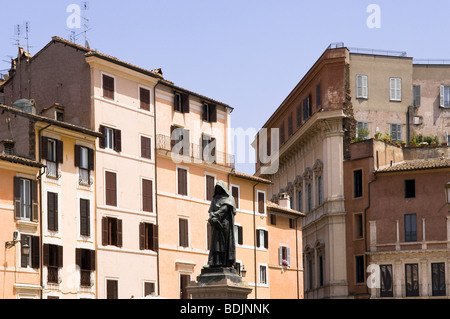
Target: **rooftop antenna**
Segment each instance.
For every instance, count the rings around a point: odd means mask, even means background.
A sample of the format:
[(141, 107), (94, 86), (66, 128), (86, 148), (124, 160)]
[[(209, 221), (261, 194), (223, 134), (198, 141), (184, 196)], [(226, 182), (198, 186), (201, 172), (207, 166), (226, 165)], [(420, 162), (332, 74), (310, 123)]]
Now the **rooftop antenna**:
[(88, 24), (89, 20), (86, 17), (88, 8), (88, 4), (87, 1), (84, 1), (83, 4), (83, 14), (82, 18), (84, 22), (83, 21), (83, 26), (84, 30), (83, 30), (85, 45), (85, 47), (89, 48), (89, 44), (87, 38)]
[(29, 34), (30, 26), (28, 20), (25, 24), (26, 30), (26, 37), (25, 35), (27, 50), (26, 52), (28, 53), (30, 52), (29, 39)]
[(16, 27), (17, 36), (16, 43), (17, 46), (20, 47), (20, 43), (21, 29), (19, 23)]

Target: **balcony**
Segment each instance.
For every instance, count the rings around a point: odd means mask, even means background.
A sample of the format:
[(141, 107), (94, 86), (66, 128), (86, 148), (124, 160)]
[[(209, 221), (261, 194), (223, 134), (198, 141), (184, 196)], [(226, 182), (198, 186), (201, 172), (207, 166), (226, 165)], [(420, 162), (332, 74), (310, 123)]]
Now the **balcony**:
[[(166, 152), (171, 154), (172, 158), (185, 163), (201, 163), (214, 164), (223, 166), (235, 169), (235, 159), (234, 155), (216, 151), (215, 149), (209, 150), (207, 148), (205, 149), (199, 145), (192, 143), (186, 144), (186, 150), (183, 146), (179, 151), (180, 152), (172, 151), (173, 146), (174, 146), (173, 142), (169, 136), (158, 134), (156, 141), (156, 146), (158, 150), (166, 151)], [(175, 143), (179, 143), (177, 140)]]
[(59, 276), (59, 267), (49, 266), (47, 268), (48, 272), (47, 277), (47, 282), (50, 284), (58, 284), (61, 282), (61, 278)]
[(81, 287), (91, 287), (93, 286), (93, 282), (91, 278), (91, 271), (89, 270), (80, 270), (80, 283)]

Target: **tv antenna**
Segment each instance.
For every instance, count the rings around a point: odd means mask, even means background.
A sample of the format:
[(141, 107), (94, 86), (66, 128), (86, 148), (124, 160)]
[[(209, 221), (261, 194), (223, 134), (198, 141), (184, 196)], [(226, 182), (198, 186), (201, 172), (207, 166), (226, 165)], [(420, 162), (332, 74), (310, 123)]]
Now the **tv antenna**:
[(83, 25), (82, 30), (83, 28), (83, 31), (77, 34), (76, 31), (71, 31), (70, 36), (70, 41), (76, 43), (79, 36), (83, 34), (84, 42), (84, 46), (88, 48), (89, 48), (89, 44), (87, 36), (87, 32), (91, 30), (88, 25), (89, 21), (90, 20), (86, 17), (87, 15), (87, 10), (89, 10), (89, 6), (87, 1), (84, 1), (82, 5), (81, 15), (80, 13), (79, 16), (82, 21)]

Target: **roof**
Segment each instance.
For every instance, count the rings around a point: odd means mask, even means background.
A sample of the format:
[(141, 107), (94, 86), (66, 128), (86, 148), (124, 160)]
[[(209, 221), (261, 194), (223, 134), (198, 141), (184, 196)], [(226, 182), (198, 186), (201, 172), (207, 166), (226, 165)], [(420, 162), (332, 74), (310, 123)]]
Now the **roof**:
[(235, 177), (249, 180), (261, 183), (267, 184), (271, 184), (273, 183), (269, 180), (255, 176), (247, 174), (240, 172), (233, 172), (229, 174)]
[(42, 164), (31, 159), (26, 158), (14, 155), (11, 155), (0, 153), (0, 160), (7, 161), (13, 163), (20, 164), (28, 166), (40, 168), (46, 166)]
[(305, 214), (301, 212), (288, 208), (283, 207), (271, 201), (267, 201), (266, 204), (267, 209), (270, 211), (284, 213), (292, 215), (301, 216), (305, 216)]
[(442, 158), (437, 158), (422, 160), (424, 159), (418, 160), (407, 160), (402, 162), (396, 163), (391, 166), (385, 167), (380, 169), (375, 172), (377, 173), (400, 172), (404, 171), (423, 170), (433, 169), (446, 168), (450, 168), (450, 157), (440, 157)]
[(3, 113), (5, 111), (34, 120), (46, 123), (63, 128), (79, 132), (96, 137), (102, 137), (103, 135), (102, 133), (91, 130), (84, 127), (65, 122), (59, 121), (39, 115), (30, 113), (8, 106), (0, 104), (0, 109)]

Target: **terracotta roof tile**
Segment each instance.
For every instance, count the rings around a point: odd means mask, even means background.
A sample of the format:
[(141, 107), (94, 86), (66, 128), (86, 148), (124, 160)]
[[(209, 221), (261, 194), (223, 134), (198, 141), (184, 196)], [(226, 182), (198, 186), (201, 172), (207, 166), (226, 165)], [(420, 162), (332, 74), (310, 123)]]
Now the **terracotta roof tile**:
[(247, 174), (240, 172), (232, 172), (234, 173), (230, 173), (230, 175), (236, 177), (245, 179), (266, 184), (271, 184), (273, 183), (269, 180), (265, 179), (255, 176)]
[(402, 162), (396, 163), (391, 166), (382, 168), (376, 171), (378, 173), (392, 172), (396, 172), (416, 170), (436, 169), (439, 168), (450, 168), (450, 158), (436, 158), (424, 160), (423, 159), (419, 160), (407, 160)]
[(44, 167), (44, 165), (31, 159), (26, 158), (14, 155), (11, 155), (0, 153), (0, 160), (7, 161), (13, 163), (21, 164), (23, 165), (35, 167), (40, 168), (40, 167)]
[(266, 204), (266, 206), (268, 210), (278, 212), (290, 214), (300, 216), (305, 216), (305, 214), (299, 211), (298, 211), (288, 208), (283, 207), (271, 201), (267, 201)]

